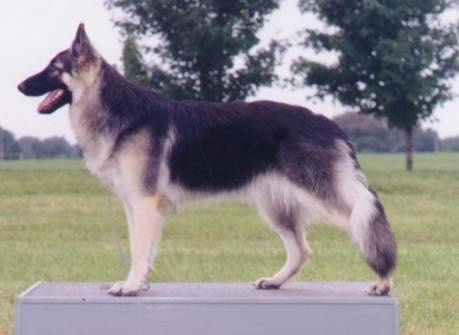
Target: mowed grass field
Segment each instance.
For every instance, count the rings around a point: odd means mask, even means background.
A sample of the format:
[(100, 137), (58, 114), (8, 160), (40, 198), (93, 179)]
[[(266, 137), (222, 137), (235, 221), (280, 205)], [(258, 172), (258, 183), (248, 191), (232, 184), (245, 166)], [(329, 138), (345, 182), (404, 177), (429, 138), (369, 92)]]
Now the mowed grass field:
[[(107, 206), (107, 194), (97, 181), (86, 172), (81, 161), (39, 161), (0, 162), (0, 335), (13, 335), (15, 296), (36, 281), (112, 281), (124, 279), (125, 272), (120, 262), (111, 231), (111, 219)], [(459, 334), (459, 154), (417, 154), (415, 158), (415, 173), (403, 172), (403, 155), (360, 155), (359, 158), (372, 186), (378, 191), (397, 238), (399, 249), (399, 261), (396, 273), (394, 294), (399, 298), (401, 309), (401, 333), (417, 335), (430, 334)], [(249, 282), (277, 271), (284, 261), (284, 253), (279, 239), (260, 219), (253, 207), (237, 199), (220, 199), (189, 204), (168, 215), (156, 265), (156, 272), (150, 276), (151, 281), (238, 281)], [(308, 229), (308, 238), (314, 252), (312, 262), (294, 279), (303, 281), (314, 280), (373, 280), (374, 275), (361, 259), (345, 233), (324, 225), (316, 225)], [(124, 245), (127, 246), (127, 233), (120, 204), (115, 200), (115, 219)]]

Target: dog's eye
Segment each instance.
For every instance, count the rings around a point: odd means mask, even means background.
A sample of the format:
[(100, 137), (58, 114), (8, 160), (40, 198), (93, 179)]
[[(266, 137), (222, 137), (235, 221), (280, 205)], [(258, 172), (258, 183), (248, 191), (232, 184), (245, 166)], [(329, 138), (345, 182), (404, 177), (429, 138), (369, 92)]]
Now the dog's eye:
[(56, 76), (61, 74), (62, 72), (62, 67), (57, 64), (54, 63), (50, 63), (49, 68), (49, 72), (51, 75), (52, 76)]
[(59, 61), (52, 61), (50, 64), (50, 68), (51, 70), (55, 70), (62, 71), (63, 69), (63, 64)]

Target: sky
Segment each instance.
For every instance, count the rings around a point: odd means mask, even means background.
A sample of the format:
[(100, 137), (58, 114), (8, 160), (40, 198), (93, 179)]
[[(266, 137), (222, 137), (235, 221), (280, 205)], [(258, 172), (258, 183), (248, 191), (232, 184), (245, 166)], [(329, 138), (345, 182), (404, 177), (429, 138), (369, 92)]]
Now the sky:
[[(22, 80), (44, 68), (52, 57), (60, 51), (68, 48), (73, 40), (78, 24), (84, 21), (87, 34), (98, 51), (110, 64), (120, 64), (121, 52), (121, 36), (112, 21), (113, 15), (103, 4), (103, 0), (16, 0), (4, 2), (2, 6), (3, 15), (0, 21), (0, 42), (1, 48), (0, 77), (0, 126), (14, 133), (16, 137), (31, 136), (42, 138), (53, 136), (63, 136), (74, 144), (75, 139), (68, 120), (68, 107), (64, 107), (49, 115), (39, 115), (36, 110), (39, 102), (42, 98), (32, 98), (24, 96), (15, 88)], [(331, 117), (347, 110), (339, 104), (328, 100), (324, 102), (312, 99), (313, 90), (305, 88), (276, 87), (262, 88), (249, 100), (266, 99), (302, 105), (318, 113)], [(314, 18), (300, 14), (296, 6), (297, 0), (283, 0), (279, 11), (272, 14), (260, 35), (261, 41), (268, 41), (270, 37), (295, 38), (296, 32), (306, 25), (313, 26), (319, 24)], [(458, 97), (438, 108), (431, 119), (422, 125), (437, 131), (442, 138), (449, 136), (459, 135), (459, 77), (453, 83), (453, 91)], [(302, 54), (313, 56), (312, 52), (294, 47), (284, 58), (277, 71), (281, 77), (287, 77), (291, 60)]]

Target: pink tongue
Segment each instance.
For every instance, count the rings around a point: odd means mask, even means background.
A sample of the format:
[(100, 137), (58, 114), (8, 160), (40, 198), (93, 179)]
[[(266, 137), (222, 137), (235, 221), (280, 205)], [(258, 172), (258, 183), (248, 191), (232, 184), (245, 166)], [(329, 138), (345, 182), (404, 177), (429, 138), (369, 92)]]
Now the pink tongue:
[(55, 90), (50, 92), (40, 104), (39, 104), (38, 108), (38, 112), (41, 112), (47, 109), (55, 103), (62, 95), (64, 91), (61, 89), (57, 89)]

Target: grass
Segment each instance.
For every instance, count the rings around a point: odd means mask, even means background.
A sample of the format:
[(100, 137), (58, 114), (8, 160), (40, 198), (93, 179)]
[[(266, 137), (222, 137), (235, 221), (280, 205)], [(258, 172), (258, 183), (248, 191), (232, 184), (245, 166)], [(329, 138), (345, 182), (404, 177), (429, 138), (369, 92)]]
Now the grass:
[[(15, 296), (36, 281), (112, 281), (120, 279), (125, 275), (112, 237), (105, 190), (84, 169), (81, 161), (39, 161), (0, 162), (0, 335), (13, 335)], [(372, 185), (379, 193), (398, 240), (399, 250), (399, 263), (395, 278), (395, 295), (401, 300), (401, 334), (459, 334), (459, 224), (459, 154), (424, 154), (415, 156), (415, 173), (403, 172), (403, 155), (361, 155), (360, 160)], [(169, 215), (152, 281), (250, 281), (276, 271), (283, 264), (284, 254), (280, 241), (258, 217), (255, 209), (238, 200), (215, 200), (191, 204)], [(312, 261), (295, 280), (372, 280), (373, 276), (343, 232), (323, 225), (317, 225), (308, 230), (309, 240), (314, 252)], [(125, 246), (127, 237), (121, 206), (115, 202), (116, 221)]]

